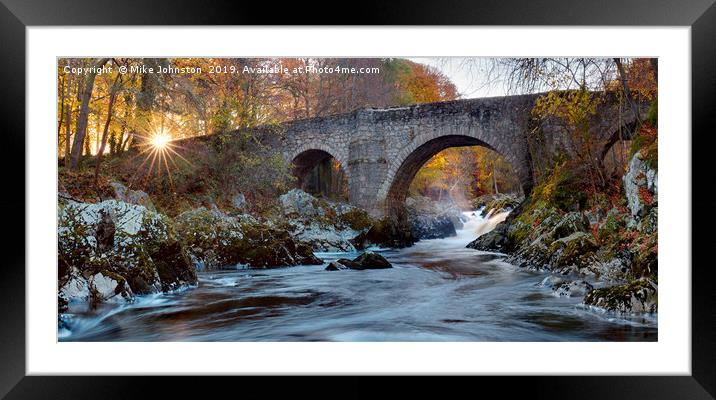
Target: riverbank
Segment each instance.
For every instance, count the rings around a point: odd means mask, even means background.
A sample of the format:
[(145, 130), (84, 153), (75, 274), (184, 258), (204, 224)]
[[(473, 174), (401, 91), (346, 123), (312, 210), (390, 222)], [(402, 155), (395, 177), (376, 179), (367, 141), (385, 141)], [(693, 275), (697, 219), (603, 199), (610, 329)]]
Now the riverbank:
[(584, 295), (584, 305), (620, 314), (639, 313), (656, 313), (658, 309), (658, 242), (657, 238), (658, 194), (658, 172), (641, 151), (637, 151), (632, 157), (623, 180), (624, 193), (616, 205), (605, 199), (587, 206), (575, 207), (583, 193), (569, 188), (569, 171), (559, 165), (534, 190), (530, 197), (514, 211), (506, 221), (500, 224), (492, 231), (475, 239), (467, 246), (474, 249), (507, 253), (506, 261), (524, 268), (551, 273), (544, 283), (563, 296)]
[[(623, 316), (618, 318), (581, 307), (579, 297), (556, 297), (550, 289), (539, 285), (546, 275), (504, 262), (504, 256), (465, 248), (475, 234), (497, 224), (505, 215), (486, 218), (466, 212), (464, 227), (448, 238), (421, 240), (411, 247), (399, 249), (373, 249), (391, 262), (393, 268), (367, 271), (353, 270), (330, 272), (319, 266), (299, 266), (270, 269), (223, 269), (197, 273), (199, 285), (189, 290), (137, 297), (132, 303), (102, 305), (95, 309), (77, 308), (73, 310), (73, 330), (62, 331), (61, 341), (420, 341), (652, 341), (658, 338), (655, 316)], [(362, 252), (316, 252), (326, 265), (341, 258), (353, 259)]]

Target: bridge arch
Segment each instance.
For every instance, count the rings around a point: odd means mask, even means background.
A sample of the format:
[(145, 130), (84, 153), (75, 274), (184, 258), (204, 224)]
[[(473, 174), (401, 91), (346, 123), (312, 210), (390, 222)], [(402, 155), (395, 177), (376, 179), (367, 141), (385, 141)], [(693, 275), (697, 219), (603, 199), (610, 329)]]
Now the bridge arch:
[(528, 161), (523, 154), (518, 155), (513, 153), (510, 146), (496, 140), (494, 144), (489, 143), (483, 139), (472, 135), (431, 133), (415, 139), (409, 145), (402, 149), (390, 164), (386, 177), (378, 193), (378, 198), (388, 209), (403, 204), (407, 195), (410, 185), (420, 168), (432, 157), (445, 149), (453, 147), (476, 146), (485, 147), (502, 155), (509, 163), (517, 175), (524, 190), (528, 193), (532, 185), (532, 177), (529, 165), (524, 165)]
[(349, 172), (348, 165), (344, 156), (333, 148), (325, 143), (309, 143), (301, 146), (292, 151), (285, 153), (284, 155), (287, 161), (291, 163), (292, 167), (292, 173), (298, 180), (299, 186), (302, 186), (307, 175), (318, 165), (330, 159), (334, 159), (340, 164), (341, 170), (348, 180)]

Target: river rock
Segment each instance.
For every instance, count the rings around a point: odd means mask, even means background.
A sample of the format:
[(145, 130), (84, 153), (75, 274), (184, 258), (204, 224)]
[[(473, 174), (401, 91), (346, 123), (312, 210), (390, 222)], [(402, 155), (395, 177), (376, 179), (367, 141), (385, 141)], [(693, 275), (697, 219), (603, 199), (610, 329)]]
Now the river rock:
[(350, 269), (355, 270), (378, 269), (383, 269), (392, 268), (392, 266), (382, 255), (368, 251), (357, 257), (353, 260), (342, 258), (330, 263), (326, 268), (326, 270), (331, 271)]
[(356, 250), (352, 241), (362, 233), (348, 228), (340, 229), (333, 225), (322, 224), (316, 221), (305, 222), (301, 220), (291, 220), (289, 223), (291, 227), (291, 233), (295, 238), (311, 245), (315, 251), (328, 252), (351, 252)]
[(334, 261), (329, 263), (325, 270), (330, 271), (336, 271), (341, 270), (348, 269), (348, 267), (342, 263), (341, 263), (337, 261)]
[(625, 314), (646, 312), (647, 313), (656, 313), (658, 310), (658, 288), (655, 282), (646, 278), (642, 278), (622, 285), (614, 286), (591, 290), (584, 297), (583, 304), (608, 311)]
[(504, 252), (508, 243), (507, 231), (509, 224), (501, 221), (492, 231), (483, 234), (478, 237), (467, 245), (466, 247), (478, 250), (496, 252)]
[(557, 297), (569, 297), (584, 296), (588, 291), (593, 290), (593, 286), (586, 281), (582, 280), (575, 281), (571, 281), (561, 282), (557, 284), (552, 287), (552, 294)]
[(307, 193), (298, 189), (293, 189), (279, 197), (279, 201), (285, 214), (303, 218), (318, 218), (326, 216), (326, 207), (318, 199)]
[(345, 204), (329, 202), (325, 200), (318, 199), (309, 194), (297, 189), (293, 189), (280, 197), (280, 202), (287, 227), (292, 236), (303, 242), (308, 243), (315, 251), (328, 252), (350, 252), (356, 250), (363, 244), (354, 240), (363, 234), (375, 223), (365, 210)]
[(58, 212), (58, 268), (60, 291), (70, 302), (91, 300), (104, 301), (111, 299), (132, 300), (133, 295), (173, 290), (183, 285), (191, 285), (197, 282), (196, 274), (184, 250), (178, 243), (169, 219), (142, 206), (114, 200), (94, 204), (71, 202), (63, 205)]
[(421, 215), (411, 217), (411, 227), (413, 236), (418, 239), (434, 239), (450, 237), (456, 235), (456, 230), (455, 226), (450, 218), (444, 215), (433, 216)]
[(318, 265), (324, 263), (315, 256), (311, 247), (307, 244), (293, 238), (288, 231), (269, 223), (263, 223), (248, 215), (231, 216), (204, 208), (200, 208), (179, 214), (175, 219), (176, 232), (197, 268), (209, 270), (241, 264), (254, 268), (261, 268), (300, 265)]
[(417, 240), (413, 235), (411, 226), (407, 219), (404, 209), (397, 214), (390, 214), (377, 221), (362, 237), (363, 241), (360, 245), (363, 248), (369, 245), (373, 245), (386, 248), (402, 248), (412, 246)]
[(521, 203), (522, 199), (521, 197), (515, 194), (487, 194), (479, 197), (473, 200), (472, 205), (474, 210), (481, 210), (482, 215), (486, 216), (506, 211), (510, 211), (516, 208)]
[(411, 228), (412, 236), (417, 239), (432, 239), (449, 237), (456, 235), (456, 229), (462, 228), (461, 211), (455, 203), (450, 201), (436, 202), (426, 197), (420, 196), (412, 196), (407, 198), (405, 204), (408, 218)]
[(595, 261), (594, 251), (599, 247), (591, 234), (583, 232), (575, 232), (568, 236), (554, 241), (549, 247), (550, 261), (552, 268), (575, 266), (580, 269), (587, 266), (591, 263)]
[(351, 268), (354, 269), (381, 269), (392, 268), (392, 265), (384, 257), (379, 254), (373, 252), (367, 251), (362, 254), (352, 261), (358, 264), (358, 268)]

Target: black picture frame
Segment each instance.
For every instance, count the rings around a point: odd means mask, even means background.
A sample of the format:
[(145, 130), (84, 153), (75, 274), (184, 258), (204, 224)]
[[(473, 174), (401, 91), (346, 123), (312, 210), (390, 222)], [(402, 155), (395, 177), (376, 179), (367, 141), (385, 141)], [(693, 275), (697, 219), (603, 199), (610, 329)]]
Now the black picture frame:
[[(26, 376), (25, 351), (25, 240), (25, 214), (33, 212), (25, 206), (25, 110), (33, 105), (25, 103), (26, 26), (51, 25), (203, 25), (293, 24), (298, 21), (308, 24), (439, 25), (604, 25), (691, 26), (692, 86), (692, 132), (668, 132), (692, 141), (692, 182), (710, 182), (706, 138), (713, 135), (715, 122), (716, 70), (716, 8), (713, 0), (664, 1), (640, 0), (567, 0), (533, 1), (527, 0), (418, 2), (414, 1), (382, 2), (365, 1), (352, 4), (350, 12), (334, 2), (311, 2), (307, 10), (305, 1), (278, 5), (272, 2), (133, 0), (114, 1), (102, 0), (0, 0), (0, 97), (3, 181), (6, 192), (0, 199), (5, 211), (4, 259), (0, 271), (0, 398), (14, 399), (35, 398), (147, 398), (152, 388), (159, 389), (164, 398), (186, 394), (187, 388), (200, 386), (204, 397), (222, 393), (226, 386), (199, 382), (195, 378)], [(428, 379), (409, 384), (410, 388), (425, 394), (436, 391), (443, 397), (471, 388), (484, 394), (499, 393), (501, 397), (519, 394), (533, 397), (597, 399), (707, 399), (716, 397), (716, 295), (712, 262), (694, 257), (692, 263), (692, 367), (690, 376), (583, 376), (499, 378), (480, 377), (462, 385), (433, 385)], [(271, 395), (308, 393), (323, 385), (314, 378), (301, 380), (291, 385), (277, 385), (266, 379), (253, 378), (253, 385)], [(697, 196), (692, 193), (692, 212), (702, 216), (696, 222), (705, 227), (711, 220), (705, 206), (709, 195)], [(343, 388), (343, 395), (370, 395), (378, 388), (351, 379)], [(697, 235), (692, 225), (693, 256), (704, 255), (710, 235)], [(381, 394), (406, 396), (407, 384), (381, 385)], [(682, 216), (692, 221), (691, 213)]]

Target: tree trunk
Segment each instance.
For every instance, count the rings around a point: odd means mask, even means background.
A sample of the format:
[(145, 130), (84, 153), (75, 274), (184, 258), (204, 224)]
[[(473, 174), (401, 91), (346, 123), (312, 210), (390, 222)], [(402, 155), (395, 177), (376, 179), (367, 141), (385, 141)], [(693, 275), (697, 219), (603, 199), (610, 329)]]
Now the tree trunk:
[[(70, 165), (70, 156), (71, 146), (70, 142), (71, 138), (71, 126), (72, 110), (74, 107), (74, 100), (73, 98), (69, 105), (66, 109), (65, 126), (65, 136), (64, 159), (64, 164), (67, 169)], [(71, 88), (72, 80), (70, 75), (67, 80), (66, 97), (71, 99)]]
[(628, 83), (628, 79), (627, 75), (620, 58), (614, 58), (615, 63), (617, 67), (624, 94), (627, 102), (630, 106), (635, 116), (637, 126), (641, 124), (641, 118), (638, 106), (631, 96), (631, 92)]
[(493, 161), (492, 166), (492, 170), (493, 182), (495, 194), (499, 194), (499, 192), (496, 180), (496, 176), (495, 165)]
[(64, 89), (65, 85), (69, 86), (69, 77), (72, 76), (68, 74), (68, 79), (66, 80), (63, 78), (61, 82), (61, 88), (62, 86), (60, 101), (61, 104), (60, 107), (59, 115), (60, 119), (59, 121), (57, 130), (58, 138), (59, 139), (61, 132), (65, 111), (64, 113), (65, 107), (65, 100), (66, 96), (65, 91)]
[(109, 127), (110, 125), (113, 113), (113, 108), (121, 80), (121, 74), (118, 74), (110, 90), (110, 95), (107, 116), (101, 139), (101, 143), (96, 156), (96, 162), (94, 182), (98, 192), (99, 192), (98, 183), (99, 172), (101, 163), (107, 140)]
[[(71, 168), (75, 169), (78, 167), (79, 159), (82, 153), (82, 149), (87, 131), (87, 124), (89, 109), (89, 105), (97, 71), (92, 72), (88, 73), (85, 78), (85, 82), (82, 97), (82, 102), (79, 115), (77, 121), (76, 132), (73, 145), (71, 152)], [(98, 61), (95, 66), (97, 68), (101, 68), (104, 64), (108, 62), (109, 58), (103, 58)]]

